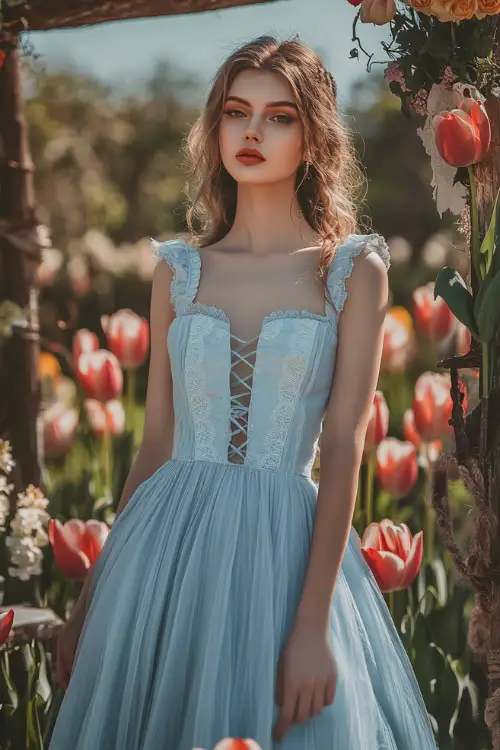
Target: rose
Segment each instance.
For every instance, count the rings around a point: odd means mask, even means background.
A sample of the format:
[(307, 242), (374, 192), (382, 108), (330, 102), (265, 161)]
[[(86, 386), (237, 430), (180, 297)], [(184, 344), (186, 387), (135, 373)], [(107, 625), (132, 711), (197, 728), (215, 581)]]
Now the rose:
[(453, 17), (456, 21), (460, 21), (472, 18), (478, 9), (478, 0), (445, 0), (444, 5), (445, 12)]
[(476, 14), (478, 18), (482, 18), (487, 15), (495, 15), (500, 13), (500, 0), (478, 0), (478, 10)]
[(376, 25), (384, 25), (390, 22), (394, 17), (396, 13), (396, 9), (395, 0), (363, 0), (361, 6), (360, 19), (362, 23), (372, 23)]

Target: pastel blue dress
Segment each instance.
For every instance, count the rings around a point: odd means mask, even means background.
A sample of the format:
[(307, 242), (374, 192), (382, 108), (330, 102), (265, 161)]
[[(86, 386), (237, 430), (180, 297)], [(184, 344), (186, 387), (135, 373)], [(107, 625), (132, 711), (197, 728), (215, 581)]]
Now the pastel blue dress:
[[(275, 700), (275, 678), (280, 653), (291, 629), (303, 586), (313, 529), (318, 488), (310, 475), (333, 378), (338, 322), (346, 297), (346, 283), (358, 253), (375, 251), (389, 264), (387, 245), (380, 235), (349, 235), (329, 266), (328, 285), (334, 306), (325, 298), (325, 315), (303, 310), (277, 310), (262, 320), (259, 336), (250, 342), (237, 339), (223, 310), (195, 301), (201, 273), (201, 253), (180, 239), (153, 244), (156, 254), (175, 270), (170, 291), (176, 314), (166, 339), (172, 368), (175, 421), (173, 456), (139, 487), (113, 525), (95, 569), (70, 683), (62, 701), (49, 750), (210, 750), (224, 737), (253, 738), (265, 750), (437, 750), (433, 732), (414, 673), (380, 590), (361, 553), (359, 537), (352, 528), (334, 593), (330, 619), (331, 642), (339, 673), (335, 701), (315, 717), (292, 727), (281, 742), (273, 741), (272, 730), (279, 713)], [(242, 375), (235, 363), (245, 362), (253, 377)]]

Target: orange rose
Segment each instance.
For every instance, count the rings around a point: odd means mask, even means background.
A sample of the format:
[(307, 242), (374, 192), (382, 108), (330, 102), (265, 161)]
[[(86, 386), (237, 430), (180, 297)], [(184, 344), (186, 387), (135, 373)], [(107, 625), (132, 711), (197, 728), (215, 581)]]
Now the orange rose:
[(453, 17), (454, 20), (459, 21), (467, 19), (471, 19), (478, 10), (478, 0), (446, 0), (443, 4), (446, 13)]
[(433, 0), (411, 0), (411, 4), (414, 9), (420, 12), (425, 12), (430, 11), (433, 4)]
[(478, 10), (477, 15), (480, 19), (486, 15), (495, 15), (500, 13), (500, 0), (478, 0)]

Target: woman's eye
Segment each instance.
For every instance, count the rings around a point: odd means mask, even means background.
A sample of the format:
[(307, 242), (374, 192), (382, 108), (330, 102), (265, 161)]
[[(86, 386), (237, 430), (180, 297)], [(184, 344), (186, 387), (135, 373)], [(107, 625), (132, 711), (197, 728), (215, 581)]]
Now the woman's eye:
[(283, 118), (281, 121), (282, 123), (287, 124), (291, 122), (292, 122), (292, 118), (288, 115), (284, 114), (280, 114), (273, 116), (279, 118)]
[(243, 114), (244, 114), (242, 111), (234, 109), (226, 111), (226, 114), (230, 116), (233, 116), (234, 113)]

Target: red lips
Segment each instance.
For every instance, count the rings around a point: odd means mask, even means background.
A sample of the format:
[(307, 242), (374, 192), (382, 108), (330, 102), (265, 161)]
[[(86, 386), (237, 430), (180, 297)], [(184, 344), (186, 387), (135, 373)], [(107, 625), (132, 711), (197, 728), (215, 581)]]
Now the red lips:
[(249, 149), (245, 148), (240, 150), (236, 155), (237, 158), (242, 157), (253, 158), (257, 158), (263, 161), (265, 160), (261, 152), (255, 149)]

